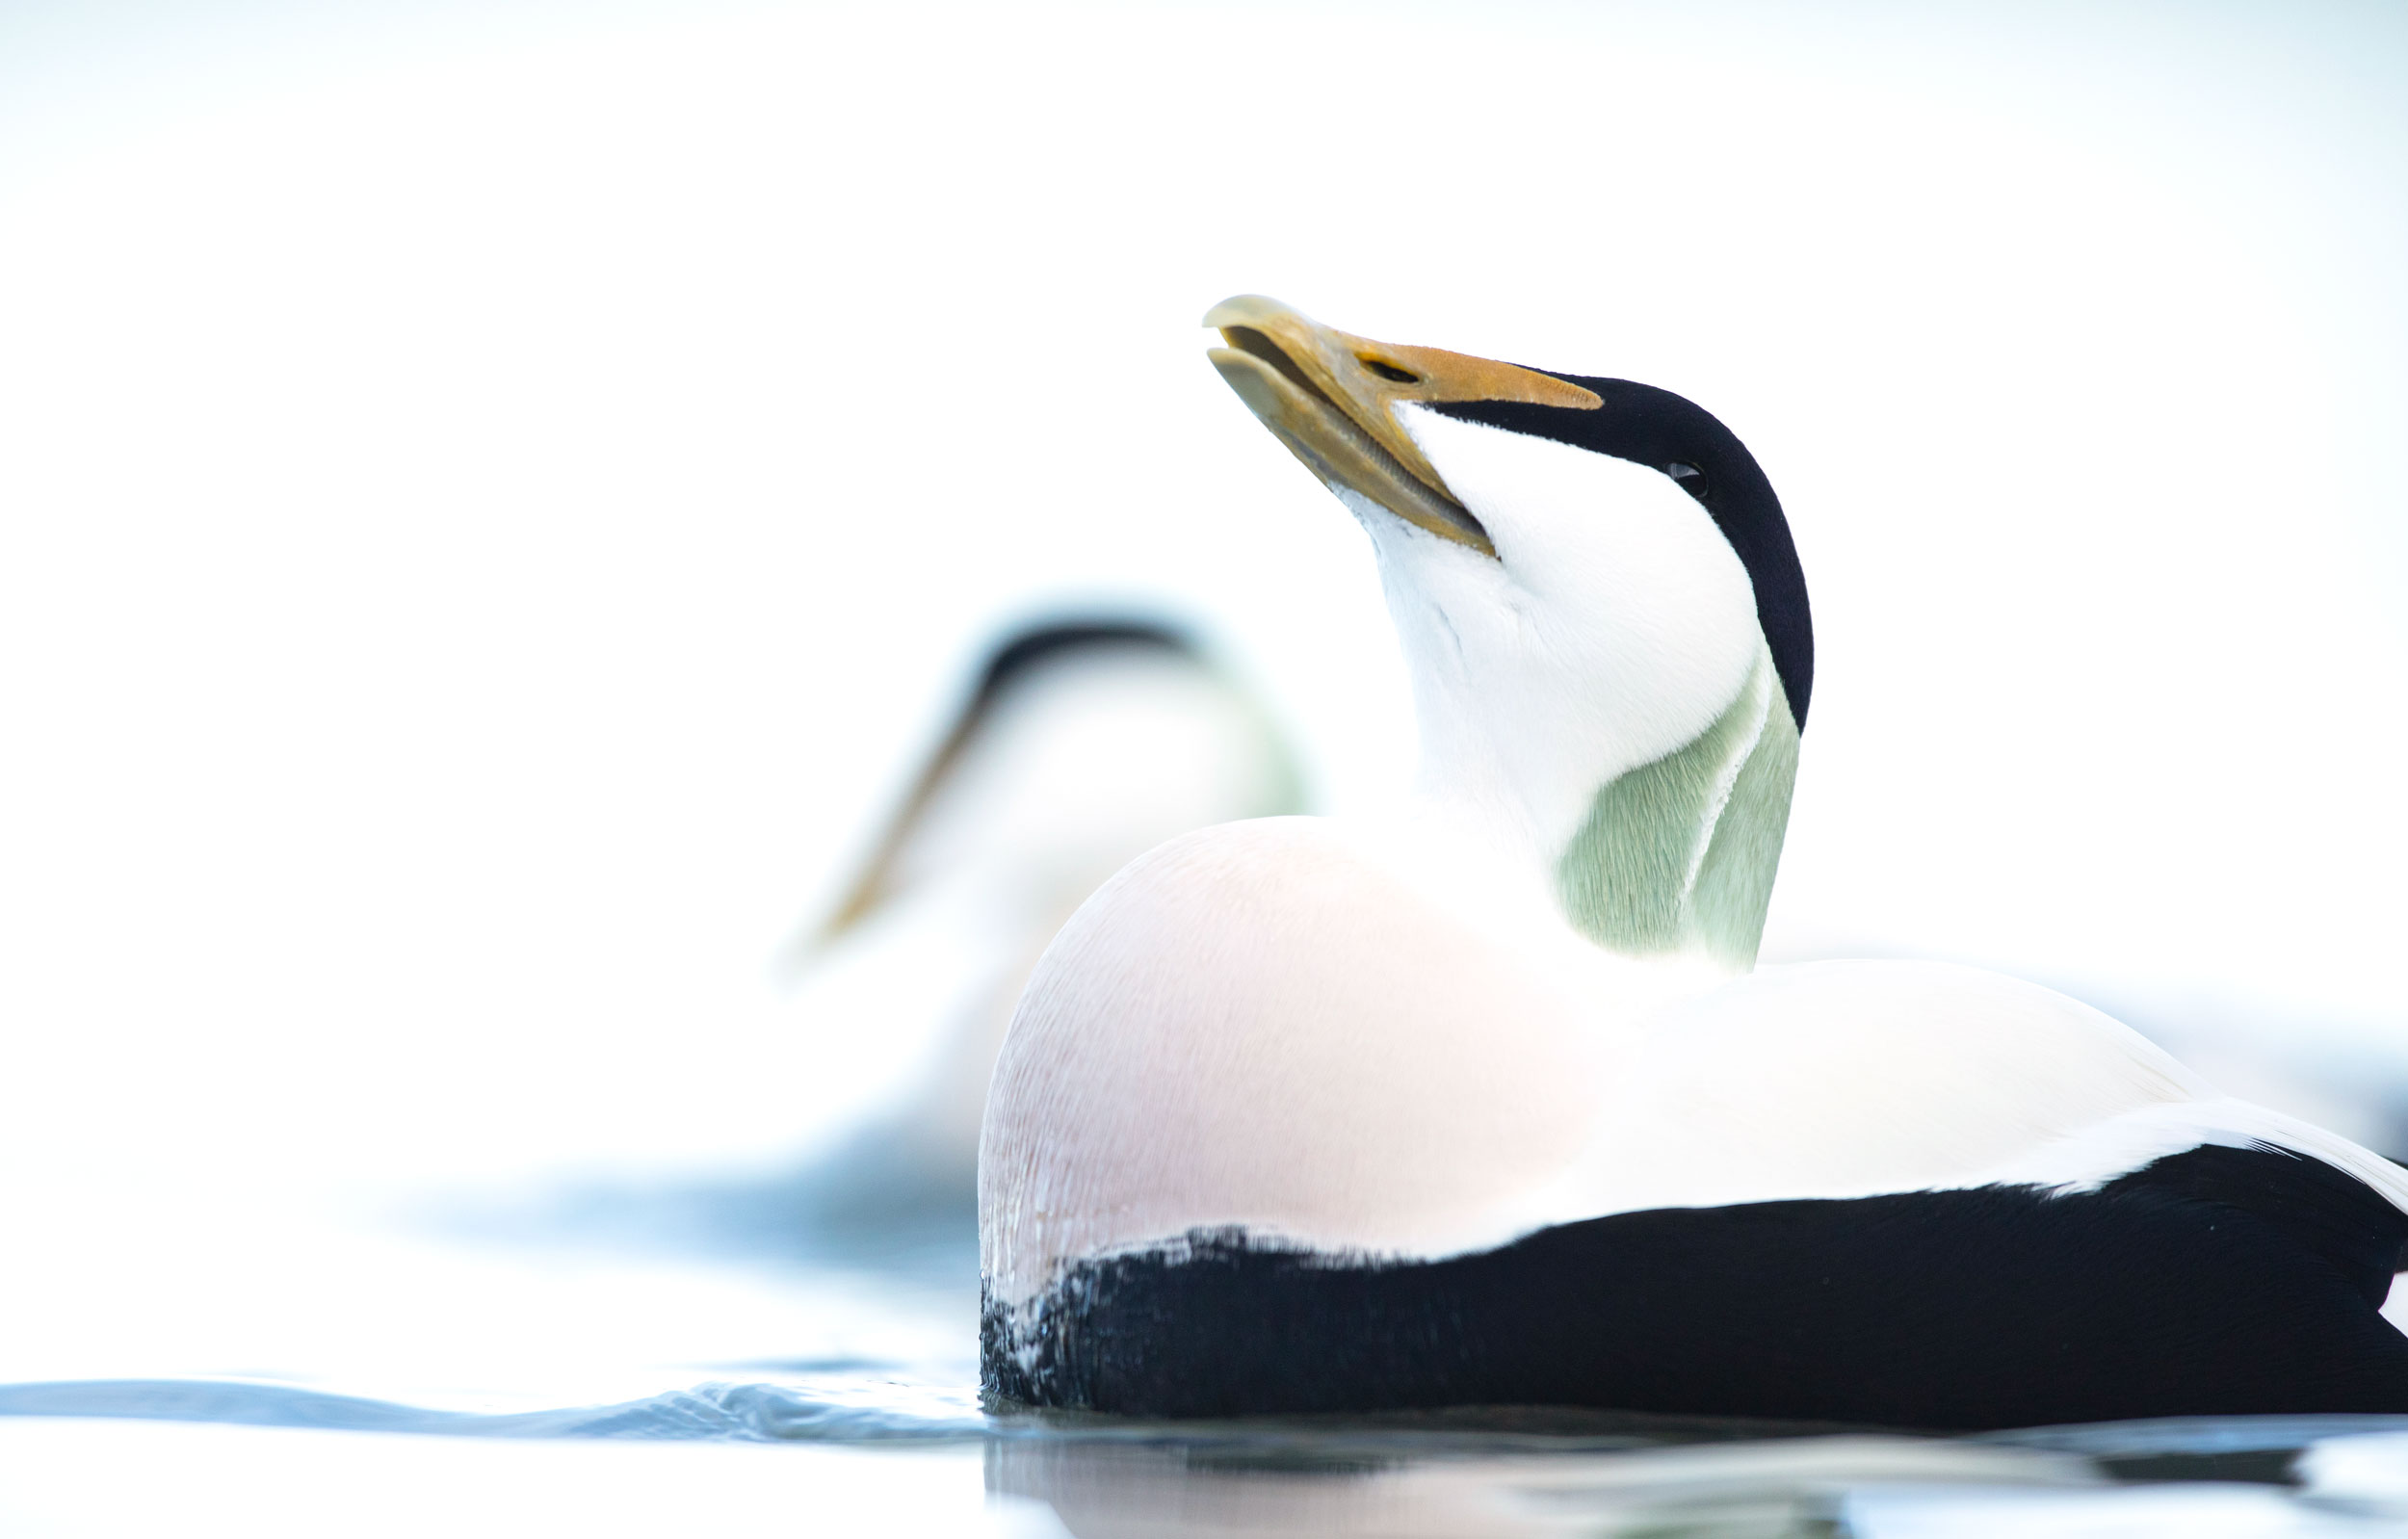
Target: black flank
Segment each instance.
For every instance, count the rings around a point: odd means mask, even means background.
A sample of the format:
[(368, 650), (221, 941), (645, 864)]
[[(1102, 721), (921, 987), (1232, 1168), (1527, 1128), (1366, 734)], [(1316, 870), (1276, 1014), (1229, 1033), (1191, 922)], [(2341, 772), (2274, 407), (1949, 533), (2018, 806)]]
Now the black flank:
[(2402, 1213), (2360, 1181), (2321, 1161), (2264, 1144), (2245, 1148), (2209, 1145), (2165, 1158), (2107, 1187), (2108, 1192), (2150, 1187), (2190, 1199), (2226, 1204), (2252, 1213), (2340, 1270), (2370, 1306), (2379, 1309), (2386, 1300), (2408, 1233)]
[(1195, 1232), (1177, 1252), (1082, 1263), (1031, 1312), (985, 1311), (982, 1376), (990, 1396), (1026, 1403), (1174, 1418), (1519, 1404), (1959, 1429), (2188, 1415), (2408, 1413), (2408, 1340), (2377, 1315), (2408, 1221), (2377, 1194), (2335, 1168), (2276, 1150), (2205, 1148), (2162, 1160), (2094, 1193), (2058, 1197), (2019, 1187), (1625, 1213), (1550, 1228), (1497, 1250), (1434, 1262), (1356, 1264), (1252, 1242), (1241, 1232)]

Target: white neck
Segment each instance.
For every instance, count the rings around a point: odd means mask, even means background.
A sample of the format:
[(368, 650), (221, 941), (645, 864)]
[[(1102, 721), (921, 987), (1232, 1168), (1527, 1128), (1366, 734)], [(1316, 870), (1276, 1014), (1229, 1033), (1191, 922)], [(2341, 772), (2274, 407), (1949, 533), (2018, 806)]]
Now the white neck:
[[(1583, 562), (1581, 554), (1518, 548), (1501, 531), (1498, 560), (1426, 534), (1367, 505), (1356, 509), (1378, 547), (1384, 587), (1415, 689), (1422, 752), (1413, 815), (1455, 844), (1478, 843), (1523, 887), (1548, 893), (1559, 917), (1594, 944), (1630, 957), (1700, 956), (1727, 970), (1751, 966), (1786, 819), (1796, 740), (1741, 568), (1708, 520), (1677, 518), (1695, 505), (1656, 472), (1583, 455), (1574, 468), (1595, 479), (1651, 478), (1618, 490), (1625, 505), (1660, 491), (1673, 507), (1638, 506), (1634, 537), (1666, 549), (1617, 552), (1630, 560)], [(1697, 573), (1691, 581), (1663, 581), (1665, 571)]]

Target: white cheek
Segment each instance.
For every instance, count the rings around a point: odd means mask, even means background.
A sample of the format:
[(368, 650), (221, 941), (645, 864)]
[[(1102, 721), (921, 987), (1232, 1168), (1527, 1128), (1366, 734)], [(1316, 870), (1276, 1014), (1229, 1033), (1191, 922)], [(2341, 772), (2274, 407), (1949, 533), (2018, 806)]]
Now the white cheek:
[(1691, 740), (1736, 697), (1763, 644), (1751, 584), (1744, 567), (1705, 509), (1665, 476), (1649, 467), (1566, 445), (1411, 408), (1400, 418), (1458, 498), (1487, 526), (1527, 640), (1522, 650), (1549, 661), (1524, 681), (1526, 687), (1578, 697), (1578, 717), (1611, 763), (1591, 763), (1590, 771), (1614, 771), (1657, 757)]

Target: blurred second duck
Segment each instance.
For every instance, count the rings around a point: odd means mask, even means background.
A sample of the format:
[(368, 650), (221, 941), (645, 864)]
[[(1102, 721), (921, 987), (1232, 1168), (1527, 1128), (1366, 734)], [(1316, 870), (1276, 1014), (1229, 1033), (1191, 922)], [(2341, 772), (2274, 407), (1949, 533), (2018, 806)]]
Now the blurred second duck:
[(809, 1218), (824, 1225), (872, 1230), (933, 1221), (971, 1234), (981, 1115), (997, 1048), (1031, 967), (1063, 922), (1108, 876), (1143, 850), (1195, 827), (1303, 810), (1294, 759), (1264, 707), (1182, 629), (1156, 619), (1116, 615), (1063, 617), (1008, 632), (991, 647), (973, 688), (822, 925), (798, 948), (798, 1004), (809, 1030), (877, 1032), (918, 1058), (901, 1092), (868, 1113), (814, 1172)]

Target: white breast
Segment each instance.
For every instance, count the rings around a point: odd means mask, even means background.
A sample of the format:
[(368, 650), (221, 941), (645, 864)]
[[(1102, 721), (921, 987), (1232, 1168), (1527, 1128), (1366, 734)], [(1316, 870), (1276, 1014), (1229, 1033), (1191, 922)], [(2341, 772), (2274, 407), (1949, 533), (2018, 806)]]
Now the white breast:
[(1893, 962), (1813, 963), (1719, 982), (1615, 958), (1515, 907), (1509, 890), (1434, 883), (1432, 868), (1322, 819), (1278, 819), (1204, 830), (1152, 851), (1097, 892), (1039, 963), (1000, 1058), (981, 1155), (983, 1262), (994, 1299), (1018, 1304), (1045, 1288), (1064, 1261), (1171, 1242), (1192, 1229), (1236, 1226), (1328, 1253), (1436, 1256), (1493, 1246), (1536, 1228), (1620, 1212), (2019, 1183), (2090, 1187), (2199, 1143), (2270, 1142), (2327, 1160), (2408, 1208), (2408, 1184), (2396, 1168), (2336, 1136), (2224, 1097), (2120, 1023), (2055, 992), (1970, 968)]
[(1056, 1262), (1174, 1238), (1192, 1228), (1239, 1225), (1322, 1249), (1429, 1255), (1510, 1239), (1511, 1203), (1562, 1171), (1587, 1139), (1599, 1073), (1594, 1013), (1547, 954), (1515, 943), (1510, 929), (1467, 923), (1325, 820), (1276, 819), (1223, 826), (1171, 841), (1114, 876), (1065, 926), (1032, 977), (998, 1063), (980, 1161), (983, 1257), (991, 1290), (1009, 1302), (1042, 1289)]

